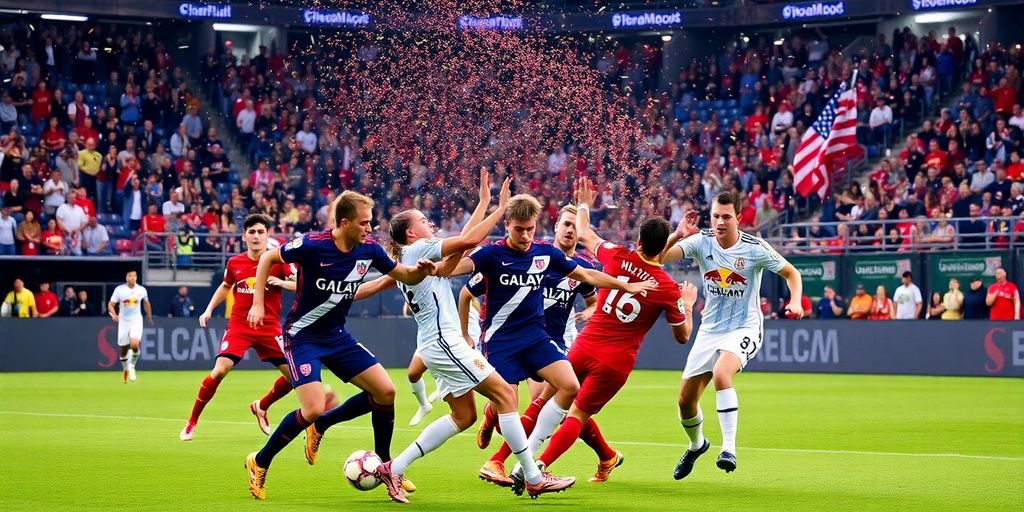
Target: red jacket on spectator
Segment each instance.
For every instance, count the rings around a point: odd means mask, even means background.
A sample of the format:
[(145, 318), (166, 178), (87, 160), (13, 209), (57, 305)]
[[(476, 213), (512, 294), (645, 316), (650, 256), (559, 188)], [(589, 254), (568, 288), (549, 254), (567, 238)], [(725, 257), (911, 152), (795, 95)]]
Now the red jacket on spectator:
[(44, 292), (36, 292), (34, 296), (37, 312), (41, 315), (48, 313), (58, 308), (59, 302), (55, 294), (51, 291)]
[(944, 151), (940, 150), (936, 150), (927, 154), (925, 160), (926, 167), (935, 167), (942, 173), (946, 173), (949, 162), (948, 154)]
[(50, 115), (51, 102), (52, 98), (52, 94), (49, 90), (41, 91), (38, 89), (34, 89), (31, 96), (33, 102), (31, 110), (33, 121), (34, 123), (38, 123), (47, 119)]
[(1013, 107), (1016, 102), (1016, 91), (1008, 86), (1004, 86), (988, 91), (984, 95), (987, 97), (992, 98), (995, 105), (995, 111), (1000, 114), (1008, 115), (1012, 114)]
[(40, 137), (40, 144), (47, 149), (51, 151), (59, 151), (65, 146), (67, 139), (67, 135), (62, 128), (51, 130), (48, 126), (42, 133)]
[(140, 227), (140, 232), (155, 232), (157, 233), (166, 231), (166, 220), (161, 214), (145, 214), (141, 220)]
[(96, 208), (93, 201), (86, 197), (80, 196), (75, 200), (74, 204), (80, 206), (85, 213), (87, 218), (96, 216)]

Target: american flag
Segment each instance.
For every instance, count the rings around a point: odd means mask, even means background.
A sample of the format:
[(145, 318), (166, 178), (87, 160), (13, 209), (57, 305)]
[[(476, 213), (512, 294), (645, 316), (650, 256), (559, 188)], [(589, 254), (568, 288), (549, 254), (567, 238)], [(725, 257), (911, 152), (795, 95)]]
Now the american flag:
[(794, 159), (794, 184), (797, 192), (804, 197), (816, 192), (823, 200), (829, 192), (832, 169), (832, 161), (856, 145), (856, 121), (857, 113), (855, 88), (847, 89), (845, 82), (841, 87), (838, 94), (834, 95), (812, 126), (804, 133)]

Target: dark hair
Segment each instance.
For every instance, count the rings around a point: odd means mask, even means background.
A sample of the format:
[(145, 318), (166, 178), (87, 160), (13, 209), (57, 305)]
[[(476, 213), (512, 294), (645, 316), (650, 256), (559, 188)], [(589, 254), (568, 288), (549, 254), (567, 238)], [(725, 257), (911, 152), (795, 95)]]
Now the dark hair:
[(661, 254), (667, 242), (668, 237), (672, 231), (670, 224), (664, 218), (655, 216), (645, 219), (640, 226), (639, 234), (639, 240), (642, 247), (642, 252), (649, 257), (656, 257)]
[(386, 249), (390, 256), (397, 261), (400, 257), (401, 247), (407, 244), (407, 237), (406, 233), (412, 219), (412, 212), (417, 211), (409, 209), (396, 214), (390, 221), (389, 226), (389, 233), (390, 241), (387, 245)]
[(903, 278), (912, 278), (912, 273), (909, 271), (904, 271), (902, 275)]
[(247, 229), (257, 224), (261, 224), (269, 230), (272, 225), (273, 225), (271, 219), (265, 215), (261, 214), (250, 214), (244, 219), (243, 224), (243, 232), (249, 230)]
[(721, 192), (715, 197), (714, 202), (721, 205), (732, 205), (737, 216), (740, 214), (742, 201), (740, 197), (736, 194), (731, 192)]

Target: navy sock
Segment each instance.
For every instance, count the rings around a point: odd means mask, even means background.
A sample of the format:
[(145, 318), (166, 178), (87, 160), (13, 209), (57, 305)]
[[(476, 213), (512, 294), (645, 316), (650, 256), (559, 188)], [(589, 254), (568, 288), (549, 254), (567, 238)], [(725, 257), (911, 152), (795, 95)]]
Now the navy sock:
[(294, 410), (283, 418), (276, 429), (269, 438), (267, 442), (255, 458), (257, 465), (264, 469), (269, 468), (274, 456), (282, 450), (295, 437), (309, 426), (310, 422), (305, 419), (301, 413), (301, 410)]
[(394, 404), (382, 405), (377, 403), (370, 399), (370, 404), (372, 408), (371, 417), (371, 423), (374, 431), (375, 451), (380, 458), (385, 461), (391, 460), (390, 449), (393, 434), (395, 415)]
[(360, 416), (367, 414), (371, 411), (371, 407), (369, 394), (365, 392), (361, 392), (348, 399), (343, 403), (330, 411), (326, 412), (317, 419), (314, 423), (318, 432), (322, 434), (331, 426), (338, 423), (351, 420)]

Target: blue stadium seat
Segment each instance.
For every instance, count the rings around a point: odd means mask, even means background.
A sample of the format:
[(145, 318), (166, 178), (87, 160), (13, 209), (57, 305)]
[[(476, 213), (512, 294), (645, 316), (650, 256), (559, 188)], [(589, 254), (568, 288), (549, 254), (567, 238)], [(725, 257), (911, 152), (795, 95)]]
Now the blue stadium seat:
[(698, 120), (702, 122), (707, 122), (709, 121), (711, 116), (711, 112), (708, 110), (700, 110), (698, 113)]
[(90, 91), (89, 93), (85, 93), (85, 102), (91, 105), (97, 103), (97, 97), (93, 94)]
[(712, 107), (717, 110), (720, 109), (724, 108), (724, 103), (726, 103), (722, 100), (717, 100), (712, 103)]
[(710, 108), (711, 104), (707, 101), (698, 101), (694, 107), (698, 110), (704, 110)]
[(707, 157), (699, 155), (695, 155), (693, 158), (694, 167), (703, 172), (706, 168), (708, 162)]
[(729, 109), (729, 117), (734, 118), (740, 117), (742, 114), (741, 109), (736, 107), (734, 107)]
[(39, 141), (39, 137), (34, 135), (28, 135), (30, 136), (25, 136), (27, 146), (29, 147), (33, 147), (37, 145)]
[(724, 101), (724, 106), (728, 108), (733, 108), (737, 107), (737, 103), (738, 104), (736, 99), (729, 99)]

